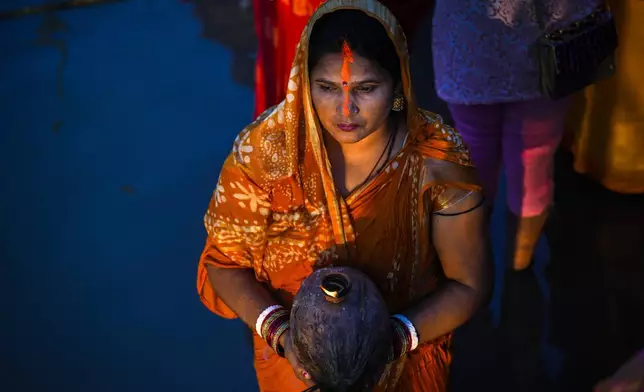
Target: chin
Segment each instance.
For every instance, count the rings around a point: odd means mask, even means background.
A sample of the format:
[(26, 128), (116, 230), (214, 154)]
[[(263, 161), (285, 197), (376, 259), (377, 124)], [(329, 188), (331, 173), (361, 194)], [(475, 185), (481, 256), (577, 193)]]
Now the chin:
[(360, 129), (353, 132), (335, 131), (329, 133), (338, 143), (343, 144), (352, 144), (357, 143), (366, 138), (369, 134), (365, 132), (361, 129)]
[(363, 139), (363, 138), (356, 134), (342, 134), (338, 135), (333, 135), (335, 140), (339, 143), (342, 144), (353, 144), (357, 143)]

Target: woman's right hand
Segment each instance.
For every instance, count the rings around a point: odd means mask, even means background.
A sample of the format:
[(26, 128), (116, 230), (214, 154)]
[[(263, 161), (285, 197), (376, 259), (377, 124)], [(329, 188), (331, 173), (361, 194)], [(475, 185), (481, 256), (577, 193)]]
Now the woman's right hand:
[(291, 365), (295, 373), (297, 378), (304, 383), (309, 387), (315, 385), (309, 373), (304, 369), (300, 365), (293, 351), (292, 346), (292, 340), (290, 330), (288, 330), (280, 336), (279, 341), (280, 346), (284, 349), (284, 355)]

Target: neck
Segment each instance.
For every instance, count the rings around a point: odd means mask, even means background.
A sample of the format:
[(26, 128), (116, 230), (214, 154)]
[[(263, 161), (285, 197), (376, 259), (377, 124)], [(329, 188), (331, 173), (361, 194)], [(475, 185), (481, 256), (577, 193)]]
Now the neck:
[(325, 143), (329, 160), (331, 164), (334, 182), (341, 195), (346, 196), (377, 173), (380, 167), (385, 164), (388, 158), (386, 149), (392, 148), (392, 153), (395, 153), (396, 135), (398, 131), (398, 122), (396, 118), (391, 118), (385, 125), (360, 141), (352, 144), (339, 144), (331, 137), (325, 135)]

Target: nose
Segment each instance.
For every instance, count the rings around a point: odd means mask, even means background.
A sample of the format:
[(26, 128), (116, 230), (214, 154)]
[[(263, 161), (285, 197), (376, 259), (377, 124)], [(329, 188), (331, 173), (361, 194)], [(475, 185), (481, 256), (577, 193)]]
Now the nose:
[(357, 115), (360, 111), (359, 107), (357, 105), (354, 100), (350, 97), (347, 103), (344, 99), (336, 106), (336, 109), (337, 113), (343, 116), (345, 115), (345, 105), (348, 106), (348, 111), (350, 115)]

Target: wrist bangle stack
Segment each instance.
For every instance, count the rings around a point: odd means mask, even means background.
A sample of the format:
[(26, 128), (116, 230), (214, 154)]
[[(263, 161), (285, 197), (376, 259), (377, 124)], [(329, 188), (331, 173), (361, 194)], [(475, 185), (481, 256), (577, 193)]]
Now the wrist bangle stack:
[(279, 340), (283, 333), (287, 331), (289, 327), (289, 320), (290, 316), (289, 311), (280, 305), (273, 305), (264, 310), (257, 319), (255, 328), (257, 332), (279, 356), (284, 356), (284, 349), (279, 344)]
[(418, 346), (419, 343), (418, 334), (415, 328), (409, 319), (402, 315), (398, 314), (391, 317), (393, 334), (392, 349), (390, 356), (390, 360), (392, 361), (402, 357), (411, 351), (415, 350)]

